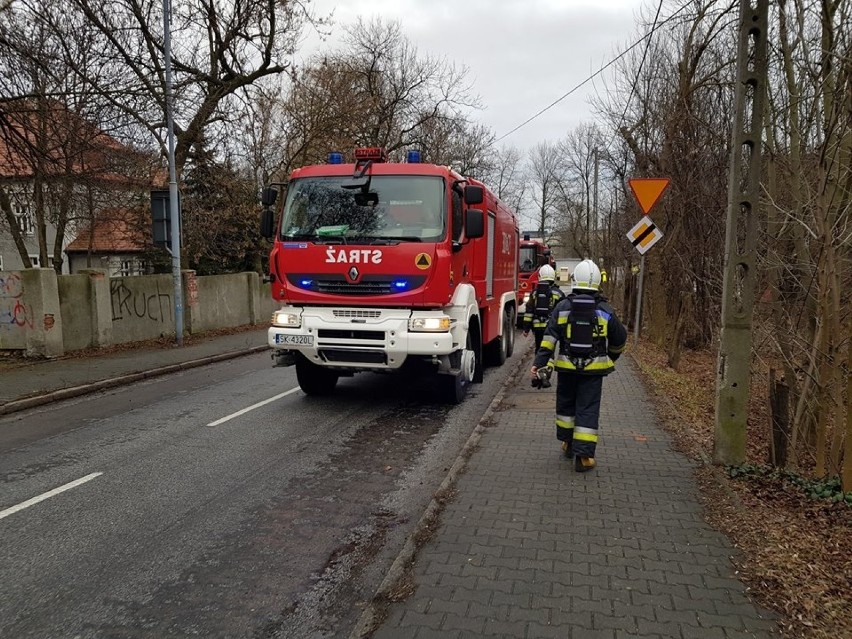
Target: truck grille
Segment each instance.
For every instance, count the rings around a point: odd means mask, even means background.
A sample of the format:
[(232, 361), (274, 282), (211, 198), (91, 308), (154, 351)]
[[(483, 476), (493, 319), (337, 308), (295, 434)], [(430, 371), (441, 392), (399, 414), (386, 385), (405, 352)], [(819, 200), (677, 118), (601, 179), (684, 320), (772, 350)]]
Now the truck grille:
[(380, 310), (344, 309), (334, 309), (333, 312), (334, 317), (343, 318), (378, 318), (382, 315)]
[(330, 339), (346, 339), (373, 340), (384, 341), (386, 334), (382, 331), (357, 330), (341, 329), (318, 329), (317, 333), (319, 339), (327, 338)]
[(287, 280), (293, 286), (301, 289), (329, 295), (370, 296), (407, 293), (423, 285), (426, 280), (426, 275), (363, 275), (359, 281), (351, 282), (342, 274), (302, 274), (288, 273)]

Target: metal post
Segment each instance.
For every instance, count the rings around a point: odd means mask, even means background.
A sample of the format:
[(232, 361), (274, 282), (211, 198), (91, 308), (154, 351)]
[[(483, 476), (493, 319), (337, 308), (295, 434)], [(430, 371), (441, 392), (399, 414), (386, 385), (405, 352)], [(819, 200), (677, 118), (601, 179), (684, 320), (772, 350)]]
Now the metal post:
[[(599, 169), (599, 163), (598, 148), (594, 147), (594, 178), (593, 205), (594, 219), (595, 223), (593, 227), (595, 232), (597, 233), (597, 229), (599, 217), (598, 206), (598, 191)], [(596, 256), (596, 260), (600, 260), (600, 254), (593, 251), (591, 233), (588, 239), (589, 241), (590, 253)]]
[(181, 270), (180, 215), (175, 163), (175, 146), (173, 116), (174, 102), (172, 79), (171, 55), (170, 18), (171, 9), (170, 0), (164, 0), (163, 5), (164, 27), (165, 86), (165, 108), (167, 124), (169, 179), (170, 226), (172, 269), (174, 284), (174, 312), (176, 343), (179, 348), (183, 345), (183, 338), (184, 326)]
[(718, 464), (733, 465), (745, 462), (752, 332), (756, 261), (757, 223), (759, 210), (762, 134), (767, 66), (768, 0), (741, 0), (737, 73), (729, 182), (720, 345), (718, 357), (713, 461)]
[(634, 323), (634, 338), (638, 341), (641, 336), (642, 302), (644, 282), (645, 262), (645, 257), (643, 253), (640, 259), (640, 267), (636, 301), (636, 305)]

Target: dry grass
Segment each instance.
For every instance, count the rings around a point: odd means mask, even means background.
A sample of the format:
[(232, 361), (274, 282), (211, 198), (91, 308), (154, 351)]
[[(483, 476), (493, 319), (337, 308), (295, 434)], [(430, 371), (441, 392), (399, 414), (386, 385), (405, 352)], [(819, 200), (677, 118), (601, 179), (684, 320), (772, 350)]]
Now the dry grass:
[[(784, 636), (807, 639), (852, 638), (852, 509), (847, 504), (811, 499), (800, 488), (778, 476), (747, 476), (742, 479), (731, 479), (722, 471), (705, 466), (698, 471), (707, 521), (728, 535), (742, 553), (735, 559), (738, 571), (756, 601), (782, 615), (780, 624)], [(716, 357), (710, 352), (684, 352), (679, 372), (669, 369), (664, 351), (648, 341), (633, 345), (631, 353), (653, 395), (659, 412), (677, 447), (692, 458), (707, 460), (712, 455)], [(749, 462), (762, 463), (767, 459), (768, 443), (767, 385), (765, 371), (754, 370), (748, 421), (747, 455)]]

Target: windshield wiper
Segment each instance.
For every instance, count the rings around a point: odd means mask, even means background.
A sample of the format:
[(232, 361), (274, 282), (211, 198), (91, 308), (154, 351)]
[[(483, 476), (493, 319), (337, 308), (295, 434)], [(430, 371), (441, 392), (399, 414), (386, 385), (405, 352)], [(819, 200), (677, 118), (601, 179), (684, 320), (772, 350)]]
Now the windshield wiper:
[(357, 242), (380, 245), (394, 245), (403, 242), (420, 242), (423, 240), (416, 236), (370, 236), (364, 235), (362, 236), (348, 237), (349, 243), (359, 243)]
[(314, 233), (298, 233), (300, 234), (286, 235), (282, 236), (282, 241), (303, 241), (307, 240), (317, 244), (347, 244), (347, 238), (342, 235), (333, 235), (319, 236)]

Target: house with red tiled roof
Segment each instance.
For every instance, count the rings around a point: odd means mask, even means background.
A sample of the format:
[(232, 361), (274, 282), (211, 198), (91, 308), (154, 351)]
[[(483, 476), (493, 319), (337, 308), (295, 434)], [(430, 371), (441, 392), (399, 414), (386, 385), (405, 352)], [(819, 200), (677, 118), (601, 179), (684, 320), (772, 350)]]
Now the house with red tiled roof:
[[(139, 227), (137, 212), (131, 224), (126, 212), (147, 208), (155, 175), (158, 169), (150, 157), (122, 144), (77, 113), (56, 101), (0, 100), (0, 270), (19, 270), (27, 267), (22, 253), (26, 253), (32, 266), (54, 266), (54, 259), (61, 261), (63, 274), (77, 272), (79, 263), (98, 268), (105, 267), (116, 273), (125, 272), (129, 263), (134, 274), (142, 270), (141, 260), (132, 259), (148, 241), (144, 233), (130, 230)], [(44, 237), (49, 260), (43, 265), (39, 256), (39, 234)], [(76, 237), (85, 230), (89, 237)]]
[(129, 276), (146, 274), (149, 269), (145, 257), (150, 249), (150, 224), (146, 224), (148, 217), (147, 211), (122, 209), (105, 211), (100, 220), (92, 226), (88, 226), (80, 230), (76, 237), (65, 249), (70, 272), (75, 273), (87, 268), (99, 268), (108, 269), (110, 277)]

